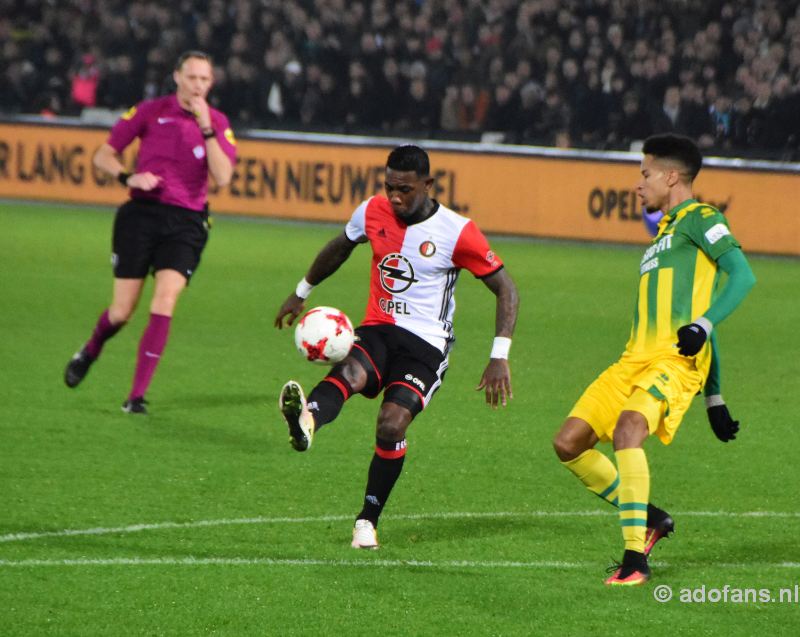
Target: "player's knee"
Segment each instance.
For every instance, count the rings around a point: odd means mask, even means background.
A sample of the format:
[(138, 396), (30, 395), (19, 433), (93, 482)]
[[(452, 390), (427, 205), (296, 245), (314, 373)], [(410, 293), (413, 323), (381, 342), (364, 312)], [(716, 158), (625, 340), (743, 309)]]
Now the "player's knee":
[(376, 437), (380, 439), (394, 442), (404, 440), (406, 431), (408, 425), (397, 421), (385, 420), (379, 420), (376, 430)]
[(111, 305), (108, 310), (109, 321), (114, 325), (128, 322), (134, 313), (136, 306), (136, 302), (128, 303), (122, 303), (118, 302)]
[(641, 447), (649, 433), (647, 421), (643, 415), (633, 411), (623, 411), (620, 415), (615, 428), (613, 436), (613, 445), (615, 450)]
[(378, 438), (389, 441), (399, 441), (404, 439), (406, 431), (412, 419), (412, 416), (408, 409), (393, 403), (385, 402), (381, 407), (378, 417), (376, 432)]
[(598, 440), (597, 436), (587, 422), (579, 418), (569, 416), (554, 437), (553, 442), (554, 450), (559, 459), (563, 462), (573, 460), (589, 449), (593, 448), (597, 444)]
[(331, 372), (331, 376), (336, 376), (340, 377), (347, 382), (352, 389), (353, 393), (358, 393), (365, 387), (368, 377), (367, 373), (358, 361), (348, 356), (342, 363), (335, 366)]
[(151, 310), (153, 313), (171, 316), (177, 303), (180, 292), (165, 291), (159, 293), (153, 297), (151, 305)]
[(560, 461), (564, 462), (572, 460), (582, 453), (582, 450), (578, 449), (577, 441), (562, 429), (557, 432), (553, 439), (553, 447), (556, 454)]

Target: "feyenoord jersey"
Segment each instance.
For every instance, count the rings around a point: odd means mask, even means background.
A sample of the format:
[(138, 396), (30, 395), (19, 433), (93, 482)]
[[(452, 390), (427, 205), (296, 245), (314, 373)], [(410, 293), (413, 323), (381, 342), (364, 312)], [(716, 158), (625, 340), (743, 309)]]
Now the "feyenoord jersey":
[[(641, 259), (639, 289), (630, 339), (626, 348), (628, 352), (635, 353), (671, 348), (677, 341), (677, 329), (702, 316), (710, 306), (716, 293), (719, 276), (717, 261), (723, 253), (741, 246), (731, 234), (726, 218), (712, 206), (690, 199), (669, 211), (659, 223), (659, 231)], [(707, 368), (710, 347), (708, 341), (697, 357), (698, 368)]]
[(372, 248), (370, 294), (363, 325), (392, 324), (405, 328), (444, 352), (453, 338), (452, 321), (455, 309), (454, 290), (461, 268), (482, 279), (503, 267), (501, 260), (492, 252), (486, 239), (474, 222), (435, 202), (434, 214), (421, 222), (409, 226), (396, 216), (388, 200), (379, 194), (362, 203), (354, 212), (345, 229), (346, 235), (352, 241), (363, 242), (366, 237)]

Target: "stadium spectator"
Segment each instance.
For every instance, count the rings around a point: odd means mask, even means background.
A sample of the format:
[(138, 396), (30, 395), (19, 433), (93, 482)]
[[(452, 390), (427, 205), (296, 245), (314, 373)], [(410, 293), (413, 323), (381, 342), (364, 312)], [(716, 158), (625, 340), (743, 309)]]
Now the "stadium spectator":
[(310, 392), (307, 403), (301, 387), (296, 381), (287, 381), (280, 394), (280, 407), (289, 429), (290, 443), (296, 451), (307, 451), (318, 429), (337, 418), (346, 400), (359, 392), (370, 399), (384, 393), (377, 420), (375, 452), (370, 465), (363, 508), (356, 517), (352, 543), (353, 548), (377, 549), (377, 523), (402, 468), (406, 452), (406, 432), (413, 419), (428, 405), (444, 378), (452, 336), (455, 273), (464, 267), (481, 280), (496, 297), (495, 343), (477, 388), (484, 391), (488, 406), (505, 406), (512, 394), (508, 352), (517, 316), (518, 296), (513, 282), (475, 224), (429, 197), (433, 185), (427, 153), (417, 146), (406, 145), (392, 150), (386, 163), (385, 194), (372, 197), (357, 207), (343, 232), (320, 251), (293, 294), (289, 295), (277, 312), (275, 326), (281, 329), (297, 320), (312, 289), (335, 272), (361, 243), (370, 243), (373, 254), (370, 294), (365, 320), (355, 331), (359, 339), (346, 357)]
[(724, 95), (718, 95), (710, 109), (714, 139), (714, 147), (731, 149), (734, 131), (733, 120), (732, 103), (730, 98)]
[[(681, 87), (681, 100), (679, 128), (675, 128), (697, 141), (698, 145), (702, 148), (709, 146), (713, 138), (709, 138), (712, 132), (712, 122), (710, 117), (709, 110), (704, 101), (704, 92), (701, 86), (693, 82), (688, 82)], [(715, 87), (712, 83), (709, 88)]]
[(457, 105), (457, 112), (458, 130), (465, 131), (479, 131), (483, 130), (487, 118), (490, 99), (488, 92), (485, 89), (477, 87), (474, 83), (467, 82), (460, 87)]
[[(424, 76), (419, 76), (411, 79), (407, 95), (399, 119), (395, 124), (397, 129), (412, 131), (425, 135), (438, 127), (438, 117), (440, 108), (435, 99), (431, 94)], [(459, 125), (461, 122), (460, 111), (459, 113)]]
[(644, 139), (651, 129), (650, 118), (642, 107), (639, 95), (634, 91), (627, 91), (624, 96), (621, 115), (613, 118), (608, 140), (613, 147), (627, 150), (633, 141)]
[(752, 125), (753, 119), (751, 109), (752, 103), (749, 97), (745, 96), (740, 96), (734, 103), (732, 117), (732, 140), (733, 148), (738, 151), (743, 151), (754, 146), (753, 126)]
[(97, 103), (97, 89), (100, 79), (100, 69), (96, 62), (95, 56), (89, 53), (82, 55), (74, 71), (71, 72), (71, 90), (70, 94), (73, 104), (79, 109), (86, 107), (94, 107)]
[(19, 112), (24, 104), (34, 104), (36, 96), (37, 82), (35, 69), (32, 63), (26, 60), (12, 59), (8, 63), (3, 78), (3, 89), (0, 93), (0, 105), (6, 112), (13, 113)]
[(683, 104), (682, 104), (680, 87), (676, 85), (667, 88), (664, 94), (663, 102), (659, 108), (655, 109), (651, 116), (652, 124), (652, 129), (657, 133), (673, 132), (684, 133), (686, 128), (685, 112), (682, 112)]
[(591, 72), (573, 100), (574, 110), (571, 120), (571, 131), (572, 135), (582, 147), (594, 147), (599, 145), (607, 138), (609, 117), (609, 101), (602, 90), (598, 72)]
[[(147, 414), (145, 395), (166, 344), (172, 316), (179, 297), (197, 268), (209, 235), (207, 194), (209, 174), (218, 186), (225, 186), (231, 179), (235, 157), (234, 138), (225, 115), (209, 106), (206, 99), (213, 82), (211, 61), (205, 53), (190, 51), (179, 57), (173, 76), (177, 87), (174, 94), (138, 104), (127, 112), (112, 129), (108, 141), (99, 148), (94, 157), (94, 165), (130, 188), (130, 199), (118, 209), (114, 224), (112, 261), (114, 278), (111, 304), (101, 315), (89, 340), (70, 360), (65, 370), (65, 384), (73, 389), (81, 382), (101, 353), (104, 343), (121, 329), (133, 314), (141, 296), (146, 276), (153, 271), (155, 281), (149, 321), (140, 341), (133, 383), (129, 395), (122, 407), (126, 413)], [(140, 141), (135, 174), (127, 172), (120, 155), (136, 137)]]
[(376, 105), (381, 130), (386, 131), (391, 130), (396, 122), (400, 119), (404, 102), (408, 89), (408, 82), (406, 77), (402, 74), (397, 60), (392, 56), (388, 56), (384, 61), (381, 68), (381, 73), (377, 76)]
[(133, 105), (142, 99), (143, 95), (142, 91), (144, 86), (143, 78), (137, 76), (131, 56), (124, 54), (106, 61), (106, 69), (97, 87), (97, 92), (100, 97), (100, 105), (114, 109), (121, 104)]
[(521, 113), (520, 106), (519, 97), (506, 83), (495, 86), (493, 98), (490, 103), (489, 110), (484, 128), (489, 131), (497, 131), (511, 133), (513, 139), (513, 134), (519, 131), (521, 125), (519, 119)]
[(534, 125), (532, 133), (534, 142), (543, 145), (555, 145), (555, 136), (559, 133), (562, 145), (565, 140), (564, 132), (569, 130), (571, 115), (571, 110), (559, 92), (553, 89), (546, 96), (540, 118)]
[(445, 89), (443, 98), (441, 103), (439, 119), (439, 127), (444, 131), (457, 131), (459, 126), (458, 121), (458, 103), (460, 90), (458, 85), (450, 84)]
[(520, 127), (516, 139), (507, 141), (516, 141), (520, 143), (534, 143), (538, 136), (538, 126), (541, 119), (541, 115), (543, 106), (543, 89), (539, 84), (532, 80), (525, 83), (521, 88), (519, 93), (520, 99), (520, 111), (518, 119)]

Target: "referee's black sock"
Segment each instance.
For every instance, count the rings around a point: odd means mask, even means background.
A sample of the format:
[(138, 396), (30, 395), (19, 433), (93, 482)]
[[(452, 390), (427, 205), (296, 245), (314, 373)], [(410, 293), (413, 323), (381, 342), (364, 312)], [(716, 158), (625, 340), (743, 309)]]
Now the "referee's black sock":
[(339, 414), (345, 402), (353, 393), (352, 386), (339, 374), (334, 371), (313, 388), (307, 399), (307, 407), (314, 417), (316, 430), (335, 419)]
[(395, 442), (388, 441), (377, 438), (375, 452), (370, 465), (363, 507), (356, 519), (367, 519), (377, 528), (379, 518), (393, 488), (401, 473), (405, 458), (406, 450), (406, 440)]

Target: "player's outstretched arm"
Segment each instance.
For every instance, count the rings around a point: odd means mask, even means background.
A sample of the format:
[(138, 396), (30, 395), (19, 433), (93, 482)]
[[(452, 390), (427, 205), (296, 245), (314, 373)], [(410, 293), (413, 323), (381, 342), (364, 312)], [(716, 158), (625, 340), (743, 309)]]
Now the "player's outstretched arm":
[(342, 233), (326, 244), (316, 256), (305, 277), (298, 285), (295, 291), (288, 296), (278, 311), (274, 324), (280, 330), (284, 325), (284, 320), (287, 316), (286, 326), (291, 326), (305, 308), (305, 300), (310, 293), (312, 288), (334, 273), (349, 257), (358, 243), (351, 241), (343, 231)]
[(513, 397), (510, 368), (508, 362), (508, 353), (518, 313), (519, 299), (516, 287), (505, 269), (502, 269), (483, 279), (484, 283), (496, 295), (496, 318), (495, 341), (490, 356), (490, 360), (483, 373), (476, 390), (484, 390), (487, 404), (494, 408), (499, 405), (506, 406), (508, 401)]

